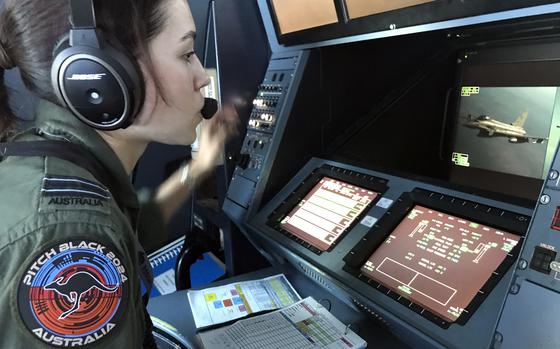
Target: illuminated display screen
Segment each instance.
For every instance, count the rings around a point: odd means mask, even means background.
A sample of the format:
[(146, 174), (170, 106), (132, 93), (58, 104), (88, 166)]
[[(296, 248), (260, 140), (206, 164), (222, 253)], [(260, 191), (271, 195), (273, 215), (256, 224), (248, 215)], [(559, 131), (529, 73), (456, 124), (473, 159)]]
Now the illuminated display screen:
[(543, 179), (548, 172), (557, 144), (560, 139), (560, 116), (555, 115), (558, 87), (493, 87), (463, 86), (461, 92), (459, 118), (452, 158), (454, 166), (470, 167), (534, 178)]
[(346, 4), (349, 17), (351, 19), (377, 14), (422, 4), (434, 1), (435, 0), (346, 0)]
[(280, 225), (283, 229), (305, 241), (320, 250), (325, 251), (339, 239), (344, 232), (378, 195), (378, 193), (334, 179), (327, 177), (323, 177), (294, 209), (281, 221)]
[(333, 0), (315, 0), (311, 1), (297, 0), (271, 0), (281, 34), (285, 34), (307, 29), (313, 28), (338, 22), (338, 18), (334, 2)]
[(455, 322), (511, 251), (521, 241), (519, 236), (418, 205), (416, 205), (360, 269), (363, 274), (449, 322)]

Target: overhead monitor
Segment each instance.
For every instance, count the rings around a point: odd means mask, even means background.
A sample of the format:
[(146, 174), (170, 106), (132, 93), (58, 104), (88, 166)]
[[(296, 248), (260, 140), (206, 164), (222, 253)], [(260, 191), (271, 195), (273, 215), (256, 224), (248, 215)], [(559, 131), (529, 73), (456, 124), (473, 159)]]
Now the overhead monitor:
[(334, 0), (315, 0), (311, 1), (293, 0), (271, 0), (273, 9), (281, 35), (331, 24), (339, 22)]
[(450, 161), (452, 165), (450, 179), (455, 182), (532, 200), (536, 200), (543, 180), (547, 175), (556, 146), (560, 140), (560, 73), (560, 60), (549, 60), (544, 57), (523, 58), (540, 52), (534, 48), (525, 48), (519, 47), (514, 50), (508, 49), (495, 50), (487, 54), (483, 51), (466, 54), (459, 58), (464, 61), (458, 92), (458, 99)]
[(280, 232), (290, 237), (314, 252), (319, 253), (331, 250), (355, 224), (361, 220), (364, 215), (386, 189), (384, 180), (360, 174), (339, 173), (331, 169), (321, 168), (308, 177), (302, 184), (275, 212), (269, 219), (268, 224)]
[(391, 11), (414, 6), (434, 1), (436, 0), (345, 0), (348, 17), (351, 19), (377, 14), (383, 13)]
[[(316, 43), (323, 45), (330, 45), (330, 40), (354, 37), (359, 39), (362, 34), (366, 40), (372, 33), (379, 33), (373, 37), (386, 37), (441, 29), (439, 22), (450, 28), (468, 25), (470, 17), (475, 17), (483, 23), (516, 18), (522, 9), (531, 8), (534, 15), (556, 12), (548, 6), (552, 0), (517, 0), (513, 1), (463, 0), (259, 0), (259, 4), (267, 4), (266, 8), (261, 6), (266, 23), (270, 14), (279, 44), (289, 46)], [(393, 32), (388, 29), (399, 29), (408, 28), (408, 30)]]
[(361, 269), (362, 273), (412, 301), (451, 323), (456, 321), (512, 250), (521, 241), (519, 236), (498, 229), (422, 206), (417, 204), (393, 231), (380, 247), (371, 255)]

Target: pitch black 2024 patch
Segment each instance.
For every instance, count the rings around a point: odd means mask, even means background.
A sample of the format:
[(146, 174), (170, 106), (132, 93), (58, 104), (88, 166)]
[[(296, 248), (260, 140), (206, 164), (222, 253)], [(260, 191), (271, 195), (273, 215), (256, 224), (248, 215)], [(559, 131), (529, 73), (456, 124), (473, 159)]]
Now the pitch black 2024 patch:
[(45, 343), (58, 347), (79, 347), (94, 343), (111, 334), (122, 320), (128, 303), (129, 289), (128, 275), (121, 256), (116, 253), (116, 249), (108, 244), (87, 240), (72, 240), (54, 245), (46, 249), (36, 256), (25, 271), (19, 283), (17, 304), (22, 321), (32, 334)]

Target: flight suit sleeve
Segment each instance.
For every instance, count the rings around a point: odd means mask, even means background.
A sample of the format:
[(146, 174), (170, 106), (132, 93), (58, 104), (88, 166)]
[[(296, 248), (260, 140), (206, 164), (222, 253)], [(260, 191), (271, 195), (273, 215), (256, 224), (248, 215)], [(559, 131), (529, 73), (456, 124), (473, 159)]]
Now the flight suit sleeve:
[(139, 241), (146, 251), (153, 251), (162, 246), (168, 241), (168, 237), (163, 215), (159, 206), (154, 198), (154, 192), (146, 188), (143, 188), (138, 191), (138, 198), (140, 205), (139, 215), (137, 224)]
[(89, 223), (80, 222), (75, 216), (57, 224), (46, 225), (32, 231), (22, 233), (16, 232), (10, 233), (11, 242), (0, 247), (0, 263), (3, 269), (0, 275), (0, 321), (2, 329), (0, 348), (50, 348), (54, 347), (123, 348), (141, 348), (145, 333), (144, 305), (141, 298), (135, 244), (127, 236), (109, 224), (105, 225), (89, 218)]

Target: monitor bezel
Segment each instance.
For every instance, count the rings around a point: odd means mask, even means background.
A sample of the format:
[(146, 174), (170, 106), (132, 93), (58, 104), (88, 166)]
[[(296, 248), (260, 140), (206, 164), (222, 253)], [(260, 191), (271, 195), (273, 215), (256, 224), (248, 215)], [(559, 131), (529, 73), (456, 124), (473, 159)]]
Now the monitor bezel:
[[(300, 185), (269, 215), (266, 224), (278, 232), (294, 240), (304, 247), (318, 255), (324, 252), (329, 252), (333, 250), (355, 226), (361, 222), (363, 218), (368, 212), (379, 200), (387, 190), (387, 180), (369, 175), (332, 166), (324, 165), (312, 171)], [(324, 177), (328, 177), (337, 180), (369, 190), (377, 193), (375, 199), (370, 202), (354, 220), (339, 236), (330, 246), (327, 250), (323, 251), (317, 248), (283, 228), (281, 227), (280, 223), (307, 195)]]
[[(445, 329), (449, 328), (452, 324), (465, 325), (518, 258), (529, 222), (530, 217), (513, 213), (508, 211), (466, 200), (438, 193), (416, 188), (411, 192), (403, 193), (399, 198), (380, 220), (344, 258), (345, 263), (344, 270), (381, 292), (432, 322)], [(375, 280), (361, 273), (360, 269), (386, 240), (394, 230), (417, 204), (442, 213), (451, 215), (494, 228), (519, 236), (519, 242), (490, 276), (488, 280), (458, 318), (454, 321), (450, 322), (418, 304), (384, 286)]]

